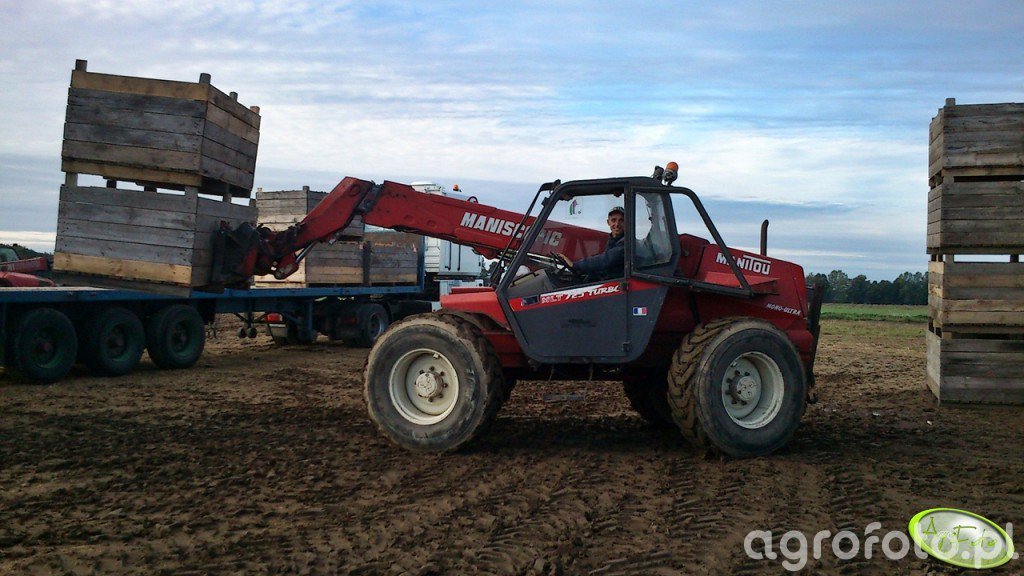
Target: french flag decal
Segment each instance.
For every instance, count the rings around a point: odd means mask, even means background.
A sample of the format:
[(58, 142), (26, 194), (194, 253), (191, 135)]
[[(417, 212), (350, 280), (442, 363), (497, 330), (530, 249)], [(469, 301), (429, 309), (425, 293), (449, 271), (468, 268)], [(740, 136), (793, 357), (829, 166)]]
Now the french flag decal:
[(633, 307), (633, 316), (647, 316), (648, 314), (648, 308), (646, 307)]

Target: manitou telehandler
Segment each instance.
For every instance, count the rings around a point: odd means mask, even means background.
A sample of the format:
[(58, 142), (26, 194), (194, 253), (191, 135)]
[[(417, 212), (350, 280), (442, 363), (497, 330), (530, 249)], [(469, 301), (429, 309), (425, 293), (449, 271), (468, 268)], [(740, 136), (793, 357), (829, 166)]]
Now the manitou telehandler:
[[(256, 273), (287, 277), (315, 243), (335, 239), (357, 214), (368, 224), (451, 240), (498, 260), (491, 286), (455, 289), (434, 313), (415, 315), (393, 324), (372, 346), (365, 369), (365, 397), (370, 417), (389, 440), (415, 451), (456, 451), (485, 432), (518, 379), (621, 380), (633, 407), (652, 424), (676, 424), (683, 433), (728, 456), (747, 457), (767, 454), (783, 446), (796, 430), (811, 393), (821, 292), (805, 286), (802, 267), (766, 256), (727, 248), (695, 192), (672, 185), (678, 168), (671, 162), (666, 169), (657, 167), (653, 176), (554, 182), (542, 185), (524, 215), (472, 202), (417, 192), (409, 186), (386, 181), (382, 184), (347, 177), (300, 223), (282, 233), (248, 225), (221, 232), (216, 253), (221, 282), (244, 281)], [(567, 204), (586, 200), (592, 205), (624, 207), (624, 267), (607, 277), (582, 277), (556, 253), (573, 260), (603, 252), (609, 233), (551, 220), (552, 214), (568, 214)], [(716, 242), (678, 232), (673, 200), (688, 200)]]

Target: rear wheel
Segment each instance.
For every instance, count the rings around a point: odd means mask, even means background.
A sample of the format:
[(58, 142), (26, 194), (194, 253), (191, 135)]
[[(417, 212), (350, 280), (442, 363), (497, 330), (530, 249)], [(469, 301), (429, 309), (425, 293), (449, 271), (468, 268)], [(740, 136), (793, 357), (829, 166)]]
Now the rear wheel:
[(386, 437), (395, 443), (411, 450), (427, 452), (447, 452), (462, 448), (485, 432), (495, 417), (504, 399), (506, 390), (499, 361), (490, 344), (477, 327), (462, 319), (436, 314), (426, 314), (410, 317), (395, 325), (380, 337), (370, 352), (365, 371), (365, 396), (370, 417)]
[(686, 338), (674, 357), (668, 380), (669, 400), (673, 418), (684, 434), (722, 453), (736, 457), (752, 457), (768, 454), (782, 447), (791, 437), (797, 428), (805, 407), (806, 381), (799, 354), (786, 335), (769, 323), (754, 319), (740, 318), (720, 320), (700, 326)]
[(76, 360), (78, 343), (73, 323), (62, 312), (51, 308), (38, 308), (26, 312), (15, 322), (9, 349), (11, 357), (9, 365), (27, 379), (40, 383), (51, 383), (61, 379), (68, 373)]
[(127, 374), (134, 370), (140, 360), (145, 344), (145, 333), (142, 323), (133, 312), (121, 307), (112, 307), (101, 311), (90, 317), (81, 325), (79, 351), (79, 357), (84, 364), (96, 373), (109, 376), (118, 376)]
[(667, 369), (645, 370), (626, 374), (623, 383), (624, 392), (631, 405), (638, 414), (654, 427), (669, 427), (674, 426), (671, 409), (667, 397)]
[(149, 354), (154, 363), (161, 368), (170, 369), (186, 368), (195, 364), (201, 355), (205, 344), (205, 333), (204, 324), (197, 310), (188, 305), (172, 305), (160, 310), (149, 319), (146, 328), (146, 343)]
[(359, 335), (354, 342), (356, 346), (363, 347), (371, 347), (386, 330), (389, 325), (389, 321), (388, 314), (385, 308), (379, 304), (366, 304), (357, 309), (357, 323), (359, 330)]

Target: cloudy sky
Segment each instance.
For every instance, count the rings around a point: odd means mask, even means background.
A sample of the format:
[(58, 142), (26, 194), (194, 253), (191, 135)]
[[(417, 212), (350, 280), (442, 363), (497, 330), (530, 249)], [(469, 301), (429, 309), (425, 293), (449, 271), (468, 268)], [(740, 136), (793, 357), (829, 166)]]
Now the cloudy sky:
[(675, 160), (681, 165), (680, 183), (700, 193), (729, 245), (756, 248), (760, 220), (770, 218), (769, 252), (822, 273), (836, 268), (878, 280), (926, 268), (927, 124), (948, 96), (962, 103), (1024, 102), (1024, 1), (703, 2), (370, 2), (258, 1), (204, 2), (172, 0), (63, 2), (0, 0), (0, 240), (52, 250), (56, 225), (62, 131), (69, 78), (76, 59), (87, 59), (90, 71), (192, 81), (207, 71), (221, 90), (238, 92), (241, 103), (261, 106), (262, 128), (255, 184), (266, 189), (296, 188), (329, 189), (345, 175), (398, 181), (431, 180), (450, 186), (456, 183), (485, 202), (513, 210), (524, 209), (539, 183), (550, 180), (648, 174), (653, 164)]

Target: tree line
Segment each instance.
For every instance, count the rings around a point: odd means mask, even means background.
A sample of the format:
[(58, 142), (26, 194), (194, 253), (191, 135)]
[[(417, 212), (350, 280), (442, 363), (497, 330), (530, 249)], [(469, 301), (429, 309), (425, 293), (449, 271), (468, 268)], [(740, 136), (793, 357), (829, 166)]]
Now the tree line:
[(827, 274), (816, 273), (808, 274), (806, 278), (808, 284), (825, 284), (824, 302), (831, 303), (925, 305), (928, 301), (928, 283), (927, 274), (920, 272), (904, 272), (892, 281), (887, 280), (877, 281), (868, 280), (863, 274), (851, 278), (842, 270), (834, 270)]

